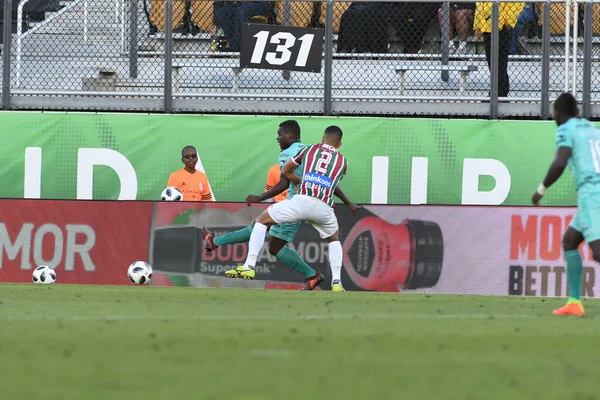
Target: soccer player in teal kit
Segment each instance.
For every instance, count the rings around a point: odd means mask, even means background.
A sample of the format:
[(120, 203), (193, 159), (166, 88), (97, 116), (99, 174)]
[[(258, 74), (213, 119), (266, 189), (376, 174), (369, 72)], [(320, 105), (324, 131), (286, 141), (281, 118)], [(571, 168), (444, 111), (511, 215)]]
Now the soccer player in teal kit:
[[(269, 231), (271, 238), (269, 249), (270, 253), (305, 277), (305, 290), (313, 290), (322, 275), (312, 268), (294, 251), (285, 245), (292, 242), (302, 222), (297, 222), (286, 224), (278, 224), (271, 227)], [(278, 161), (281, 167), (293, 156), (306, 146), (300, 142), (300, 127), (296, 120), (283, 121), (279, 126), (277, 140), (281, 149)], [(202, 232), (206, 250), (211, 251), (222, 245), (245, 242), (249, 240), (253, 228), (251, 225), (243, 229), (220, 236), (216, 236), (203, 227)], [(246, 201), (250, 203), (256, 203), (272, 197), (280, 193), (288, 187), (288, 200), (294, 196), (294, 188), (285, 177), (276, 185), (259, 196), (247, 196)], [(225, 272), (226, 277), (235, 278), (255, 279), (255, 270), (244, 265)], [(358, 206), (349, 200), (338, 187), (335, 193), (347, 206), (352, 214), (357, 210)], [(333, 274), (332, 290), (337, 292), (344, 291), (339, 274)], [(298, 174), (301, 173), (302, 168), (298, 166)]]
[(563, 93), (556, 100), (554, 106), (554, 118), (559, 128), (556, 134), (556, 141), (557, 149), (555, 158), (544, 180), (539, 186), (532, 198), (533, 204), (538, 205), (547, 188), (558, 180), (568, 165), (576, 185), (578, 200), (578, 210), (563, 238), (563, 248), (566, 260), (567, 280), (569, 291), (569, 298), (566, 305), (553, 311), (553, 315), (568, 315), (584, 317), (584, 309), (580, 299), (581, 295), (583, 265), (582, 260), (578, 247), (585, 240), (592, 249), (594, 259), (600, 263), (600, 130), (588, 121), (579, 117), (579, 112), (576, 100), (570, 93)]
[[(282, 173), (289, 181), (298, 186), (298, 192), (292, 198), (275, 204), (271, 206), (256, 218), (249, 241), (247, 258), (243, 268), (253, 270), (260, 251), (263, 245), (266, 233), (269, 228), (278, 224), (289, 224), (306, 221), (312, 224), (322, 238), (328, 241), (329, 258), (332, 275), (332, 286), (340, 282), (343, 254), (341, 243), (339, 239), (339, 225), (333, 209), (334, 204), (333, 195), (339, 183), (346, 173), (348, 165), (346, 158), (338, 151), (342, 144), (342, 130), (336, 126), (331, 126), (326, 129), (322, 139), (322, 143), (304, 147), (283, 166)], [(324, 277), (317, 272), (317, 276), (312, 284), (312, 288), (319, 285)], [(301, 174), (296, 173), (299, 167), (303, 168)]]
[[(298, 222), (293, 224), (283, 224), (272, 227), (270, 234), (272, 238), (271, 245), (271, 251), (277, 258), (301, 273), (308, 279), (317, 275), (316, 271), (306, 264), (298, 254), (285, 245), (292, 241), (302, 222)], [(278, 161), (281, 167), (290, 158), (306, 145), (300, 143), (300, 125), (294, 120), (283, 121), (279, 126), (277, 140), (279, 142), (281, 150)], [(241, 230), (229, 233), (220, 237), (216, 237), (209, 232), (204, 228), (202, 228), (205, 241), (205, 246), (208, 251), (212, 251), (218, 246), (228, 244), (248, 241), (252, 230), (252, 225)], [(226, 276), (235, 278), (240, 277), (250, 279), (254, 279), (256, 271), (239, 267), (225, 272)], [(268, 191), (260, 195), (265, 198), (257, 199), (260, 201), (270, 197), (265, 196), (270, 192)], [(293, 196), (293, 192), (288, 194), (288, 196)]]

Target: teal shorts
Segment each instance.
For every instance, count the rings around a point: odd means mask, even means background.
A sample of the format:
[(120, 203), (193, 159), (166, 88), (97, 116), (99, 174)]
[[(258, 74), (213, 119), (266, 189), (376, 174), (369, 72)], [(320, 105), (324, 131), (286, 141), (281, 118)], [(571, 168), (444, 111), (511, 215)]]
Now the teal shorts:
[(302, 222), (296, 222), (294, 223), (279, 224), (271, 226), (269, 232), (271, 236), (281, 239), (289, 243), (292, 242), (297, 232), (302, 224)]
[(585, 240), (588, 243), (598, 240), (600, 240), (600, 199), (596, 196), (587, 196), (579, 198), (578, 210), (575, 216), (571, 222), (570, 227), (582, 233)]

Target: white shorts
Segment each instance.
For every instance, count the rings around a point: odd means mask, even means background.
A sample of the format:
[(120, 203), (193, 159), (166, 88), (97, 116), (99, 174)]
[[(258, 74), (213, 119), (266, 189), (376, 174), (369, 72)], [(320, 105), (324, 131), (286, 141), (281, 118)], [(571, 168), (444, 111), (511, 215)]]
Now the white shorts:
[(278, 224), (301, 222), (305, 221), (311, 223), (319, 233), (322, 239), (330, 237), (338, 231), (338, 223), (333, 208), (321, 200), (317, 198), (304, 195), (295, 195), (292, 199), (279, 202), (270, 206), (267, 211), (271, 218)]

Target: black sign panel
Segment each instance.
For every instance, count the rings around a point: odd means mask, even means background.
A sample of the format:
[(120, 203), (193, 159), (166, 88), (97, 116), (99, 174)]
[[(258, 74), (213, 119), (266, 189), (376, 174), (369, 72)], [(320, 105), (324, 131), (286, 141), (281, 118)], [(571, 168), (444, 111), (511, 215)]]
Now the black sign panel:
[(242, 68), (252, 68), (312, 72), (321, 72), (324, 30), (320, 28), (305, 28), (285, 26), (247, 23), (242, 26), (240, 62)]

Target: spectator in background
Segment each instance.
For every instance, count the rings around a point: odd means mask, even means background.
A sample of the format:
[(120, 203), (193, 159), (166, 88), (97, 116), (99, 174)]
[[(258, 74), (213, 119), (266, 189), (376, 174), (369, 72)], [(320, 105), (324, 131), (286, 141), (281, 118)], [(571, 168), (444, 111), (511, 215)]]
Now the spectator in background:
[[(448, 50), (449, 54), (467, 54), (467, 40), (472, 26), (475, 7), (475, 3), (450, 3), (450, 18), (449, 35), (450, 41), (448, 45)], [(438, 9), (438, 16), (440, 31), (443, 31), (442, 22), (443, 21), (442, 8)], [(457, 49), (453, 40), (453, 35), (454, 27), (458, 35), (459, 44)]]
[(184, 201), (214, 201), (208, 181), (207, 175), (195, 168), (198, 161), (198, 154), (194, 146), (187, 146), (182, 149), (182, 156), (181, 160), (185, 167), (170, 174), (167, 187), (173, 186), (178, 188), (182, 192)]
[(535, 3), (526, 3), (523, 9), (519, 15), (512, 35), (510, 49), (510, 55), (515, 55), (518, 51), (522, 54), (525, 50), (520, 48), (518, 40), (521, 34), (524, 27), (527, 23), (537, 22), (538, 16), (537, 8)]
[[(277, 163), (270, 167), (266, 181), (265, 192), (273, 188), (279, 181), (281, 173), (281, 166)], [(278, 202), (287, 199), (288, 191), (287, 188), (285, 191), (279, 194), (272, 198), (267, 199), (266, 202)]]
[[(510, 90), (508, 70), (508, 59), (513, 29), (516, 24), (519, 15), (524, 7), (524, 3), (520, 2), (511, 3), (507, 2), (499, 2), (499, 43), (498, 66), (498, 93), (499, 97), (507, 97)], [(477, 2), (475, 11), (473, 28), (478, 38), (483, 34), (484, 45), (487, 63), (489, 68), (491, 68), (491, 42), (492, 20), (492, 2)]]
[(355, 52), (360, 53), (387, 53), (388, 49), (389, 3), (381, 2), (352, 2), (349, 8), (342, 14), (339, 33), (337, 51), (351, 53)]
[(248, 22), (251, 17), (259, 16), (263, 16), (267, 18), (272, 15), (274, 6), (273, 2), (250, 2), (228, 1), (214, 1), (214, 23), (220, 27), (228, 40), (228, 48), (222, 51), (240, 52), (241, 42), (241, 34), (242, 24)]
[(391, 12), (390, 16), (391, 20), (391, 24), (395, 27), (397, 34), (404, 47), (402, 51), (404, 53), (414, 54), (419, 52), (426, 32), (431, 22), (435, 17), (441, 3), (429, 3), (417, 2), (413, 3), (399, 2), (397, 3), (392, 3), (390, 8)]

